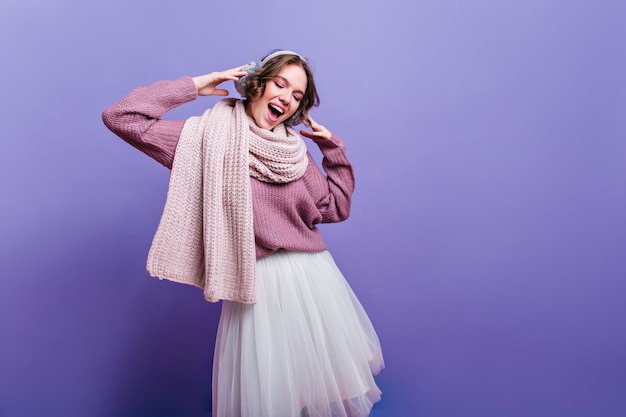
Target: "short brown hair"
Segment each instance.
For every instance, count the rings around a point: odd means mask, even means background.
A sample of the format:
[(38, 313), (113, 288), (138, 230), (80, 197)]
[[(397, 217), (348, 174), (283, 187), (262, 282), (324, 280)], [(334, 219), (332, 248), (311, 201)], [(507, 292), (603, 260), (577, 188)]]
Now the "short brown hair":
[(302, 99), (296, 112), (288, 119), (284, 123), (291, 126), (299, 124), (303, 122), (307, 116), (309, 110), (313, 107), (319, 106), (320, 100), (316, 88), (312, 72), (307, 61), (297, 55), (289, 54), (274, 57), (264, 63), (261, 69), (247, 76), (245, 82), (243, 94), (248, 100), (252, 101), (260, 97), (264, 94), (267, 81), (277, 76), (284, 66), (294, 64), (300, 66), (305, 72), (307, 80), (307, 86)]

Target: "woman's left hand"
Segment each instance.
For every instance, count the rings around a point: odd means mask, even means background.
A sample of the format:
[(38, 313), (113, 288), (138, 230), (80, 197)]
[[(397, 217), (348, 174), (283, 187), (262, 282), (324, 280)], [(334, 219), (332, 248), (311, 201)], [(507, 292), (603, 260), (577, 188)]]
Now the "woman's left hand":
[(322, 125), (313, 120), (310, 116), (307, 116), (303, 123), (307, 127), (311, 128), (312, 131), (301, 129), (300, 134), (311, 139), (331, 139), (332, 133)]

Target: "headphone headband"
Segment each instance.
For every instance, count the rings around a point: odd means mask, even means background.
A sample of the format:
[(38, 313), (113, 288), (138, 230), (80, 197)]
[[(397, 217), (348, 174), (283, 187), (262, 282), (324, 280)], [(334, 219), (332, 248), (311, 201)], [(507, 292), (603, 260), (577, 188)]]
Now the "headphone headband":
[(301, 55), (293, 51), (287, 50), (280, 50), (274, 52), (270, 54), (261, 61), (261, 66), (263, 66), (266, 62), (275, 57), (283, 55), (293, 55), (297, 56), (304, 61), (307, 61)]

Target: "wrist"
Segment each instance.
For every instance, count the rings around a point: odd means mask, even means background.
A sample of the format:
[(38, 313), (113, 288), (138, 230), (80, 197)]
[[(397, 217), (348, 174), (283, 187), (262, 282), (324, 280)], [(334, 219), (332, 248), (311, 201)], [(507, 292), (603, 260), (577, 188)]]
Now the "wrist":
[(195, 76), (197, 77), (192, 77), (192, 80), (196, 89), (197, 90), (199, 91), (201, 87), (201, 83), (199, 79), (201, 77), (199, 76)]

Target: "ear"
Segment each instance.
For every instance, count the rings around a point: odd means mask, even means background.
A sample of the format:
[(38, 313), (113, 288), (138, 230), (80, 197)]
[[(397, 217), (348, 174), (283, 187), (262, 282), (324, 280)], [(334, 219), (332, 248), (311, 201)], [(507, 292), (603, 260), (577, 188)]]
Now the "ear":
[(260, 61), (251, 61), (246, 67), (241, 70), (247, 72), (248, 75), (242, 77), (235, 81), (235, 87), (242, 97), (245, 97), (245, 88), (248, 76), (256, 72), (261, 69), (262, 65)]

